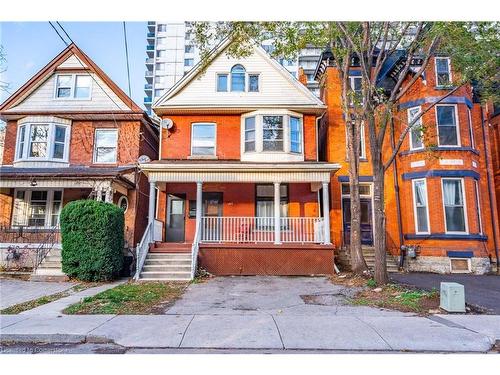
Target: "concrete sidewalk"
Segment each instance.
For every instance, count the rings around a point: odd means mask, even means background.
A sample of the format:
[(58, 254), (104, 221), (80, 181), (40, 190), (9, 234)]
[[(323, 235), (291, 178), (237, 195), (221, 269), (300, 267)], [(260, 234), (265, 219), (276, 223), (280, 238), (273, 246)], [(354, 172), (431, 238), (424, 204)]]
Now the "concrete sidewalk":
[(457, 352), (488, 352), (499, 338), (500, 316), (442, 315), (428, 318), (413, 316), (315, 316), (278, 314), (188, 315), (174, 314), (168, 315), (116, 316), (112, 315), (56, 316), (34, 314), (0, 315), (2, 343), (13, 342), (32, 342), (55, 343), (111, 342), (127, 348), (219, 349), (329, 350), (362, 351)]

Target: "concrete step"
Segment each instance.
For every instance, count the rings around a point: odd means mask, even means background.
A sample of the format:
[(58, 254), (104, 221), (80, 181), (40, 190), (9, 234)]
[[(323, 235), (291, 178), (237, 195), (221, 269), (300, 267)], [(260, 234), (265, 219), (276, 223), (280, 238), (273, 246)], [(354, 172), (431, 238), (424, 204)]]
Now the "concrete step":
[(189, 278), (156, 278), (152, 277), (142, 278), (142, 277), (138, 280), (141, 281), (164, 281), (183, 282), (188, 282), (192, 280)]
[(62, 257), (58, 256), (55, 256), (49, 255), (45, 257), (43, 261), (45, 262), (46, 261), (53, 261), (60, 262), (62, 261)]
[(186, 266), (190, 266), (191, 264), (191, 259), (183, 260), (172, 260), (168, 259), (166, 260), (146, 259), (144, 265), (169, 265)]
[(48, 268), (62, 268), (62, 263), (59, 261), (43, 261), (39, 267)]
[(153, 279), (160, 280), (184, 280), (189, 281), (191, 278), (191, 272), (170, 271), (166, 272), (167, 271), (143, 271), (140, 275), (141, 280)]
[(191, 254), (168, 253), (157, 254), (153, 253), (152, 253), (148, 253), (147, 257), (145, 258), (148, 260), (191, 260)]
[(65, 275), (60, 268), (44, 268), (42, 265), (35, 270), (35, 275), (44, 275), (61, 276), (65, 276)]
[(143, 272), (150, 272), (157, 271), (172, 272), (170, 271), (179, 272), (190, 272), (191, 268), (191, 265), (180, 266), (174, 265), (144, 265), (142, 269)]
[(30, 277), (30, 281), (34, 281), (53, 282), (57, 282), (68, 281), (69, 277), (65, 274), (61, 275), (42, 275), (32, 274)]

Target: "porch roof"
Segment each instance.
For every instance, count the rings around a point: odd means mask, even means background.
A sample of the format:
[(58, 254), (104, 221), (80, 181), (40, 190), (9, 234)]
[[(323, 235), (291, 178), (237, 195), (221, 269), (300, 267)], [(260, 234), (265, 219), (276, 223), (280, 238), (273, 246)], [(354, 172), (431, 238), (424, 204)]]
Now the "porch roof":
[(125, 175), (134, 172), (134, 166), (106, 167), (88, 167), (80, 166), (55, 168), (51, 167), (34, 168), (28, 167), (0, 166), (0, 187), (4, 188), (23, 187), (34, 187), (31, 183), (33, 179), (37, 180), (36, 187), (88, 188), (92, 188), (96, 180), (110, 180), (110, 184), (113, 182), (117, 182), (128, 188), (134, 188), (134, 182)]
[(340, 168), (340, 164), (332, 163), (307, 161), (299, 162), (265, 163), (245, 162), (234, 160), (160, 160), (140, 165), (141, 170), (148, 176), (150, 181), (155, 182), (265, 182), (330, 182), (331, 175)]

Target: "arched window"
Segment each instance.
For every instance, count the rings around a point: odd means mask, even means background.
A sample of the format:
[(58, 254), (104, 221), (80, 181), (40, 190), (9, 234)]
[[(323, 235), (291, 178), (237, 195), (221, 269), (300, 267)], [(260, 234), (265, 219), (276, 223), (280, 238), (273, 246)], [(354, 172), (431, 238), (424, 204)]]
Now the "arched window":
[(238, 92), (244, 92), (245, 90), (245, 69), (242, 65), (236, 64), (238, 65), (233, 66), (231, 70), (231, 91)]

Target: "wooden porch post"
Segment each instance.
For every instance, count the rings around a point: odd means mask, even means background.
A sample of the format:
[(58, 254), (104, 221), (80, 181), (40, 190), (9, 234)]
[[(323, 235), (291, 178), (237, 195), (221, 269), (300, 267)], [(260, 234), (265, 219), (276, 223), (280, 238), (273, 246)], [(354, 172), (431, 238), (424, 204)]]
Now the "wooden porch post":
[(201, 231), (202, 208), (202, 182), (200, 181), (196, 183), (196, 228), (200, 228)]
[(280, 215), (280, 183), (275, 181), (274, 186), (274, 225), (275, 239), (274, 244), (281, 244)]
[(329, 201), (330, 199), (328, 186), (329, 188), (329, 183), (327, 182), (323, 182), (322, 185), (323, 210), (324, 220), (323, 222), (324, 226), (324, 244), (331, 244), (330, 233), (330, 214)]
[(149, 197), (148, 218), (148, 222), (151, 226), (150, 234), (151, 234), (150, 242), (154, 242), (154, 231), (155, 209), (155, 194), (156, 182), (152, 181), (150, 181)]

